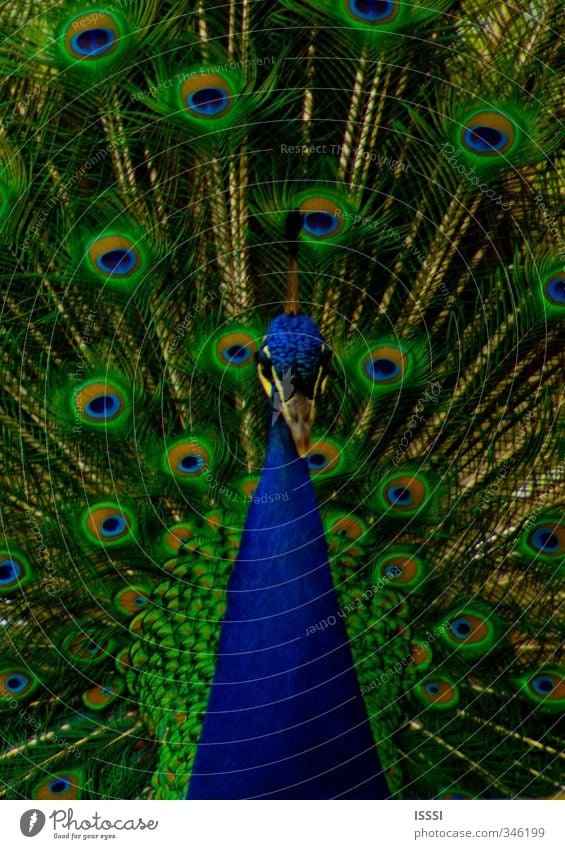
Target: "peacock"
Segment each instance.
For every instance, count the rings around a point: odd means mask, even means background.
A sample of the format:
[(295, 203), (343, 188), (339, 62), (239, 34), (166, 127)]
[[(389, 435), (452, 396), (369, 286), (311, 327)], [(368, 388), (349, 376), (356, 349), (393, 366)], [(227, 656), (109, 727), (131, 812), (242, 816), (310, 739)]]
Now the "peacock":
[(102, 5), (88, 0), (14, 0), (2, 7), (0, 142), (2, 535), (0, 541), (0, 794), (7, 799), (552, 799), (562, 797), (565, 518), (563, 403), (565, 283), (563, 220), (563, 5), (557, 0), (396, 0), (113, 0)]

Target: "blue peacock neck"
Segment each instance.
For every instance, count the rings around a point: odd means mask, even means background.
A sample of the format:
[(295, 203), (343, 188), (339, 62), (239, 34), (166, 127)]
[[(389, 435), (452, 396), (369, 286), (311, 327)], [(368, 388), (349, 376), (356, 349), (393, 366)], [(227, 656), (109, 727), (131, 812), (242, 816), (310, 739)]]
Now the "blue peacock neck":
[[(259, 484), (250, 505), (237, 563), (256, 559), (265, 567), (273, 561), (278, 561), (294, 550), (299, 555), (305, 549), (315, 547), (325, 558), (326, 548), (319, 511), (306, 460), (298, 456), (290, 431), (282, 415), (274, 414), (269, 429), (266, 456)], [(290, 569), (299, 564), (294, 562), (288, 564)]]
[[(187, 799), (263, 798), (278, 799), (387, 798), (388, 792), (381, 771), (332, 583), (321, 519), (306, 460), (298, 456), (291, 435), (282, 415), (271, 422), (264, 469), (249, 512), (229, 586), (228, 608), (221, 632), (217, 664)], [(312, 625), (329, 618), (336, 625), (308, 636)], [(276, 495), (288, 494), (288, 500), (276, 500)]]

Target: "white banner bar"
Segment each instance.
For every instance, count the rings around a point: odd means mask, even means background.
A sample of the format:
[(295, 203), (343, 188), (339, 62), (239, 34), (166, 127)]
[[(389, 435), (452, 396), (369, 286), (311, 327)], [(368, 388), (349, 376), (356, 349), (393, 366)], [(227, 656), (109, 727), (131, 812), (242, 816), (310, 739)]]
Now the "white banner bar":
[(253, 801), (235, 802), (182, 802), (82, 801), (59, 805), (6, 800), (0, 804), (3, 848), (82, 845), (126, 849), (149, 846), (167, 849), (229, 849), (349, 849), (386, 849), (472, 847), (488, 849), (565, 849), (565, 808), (557, 801), (514, 801), (384, 802), (330, 802), (308, 801), (286, 802)]

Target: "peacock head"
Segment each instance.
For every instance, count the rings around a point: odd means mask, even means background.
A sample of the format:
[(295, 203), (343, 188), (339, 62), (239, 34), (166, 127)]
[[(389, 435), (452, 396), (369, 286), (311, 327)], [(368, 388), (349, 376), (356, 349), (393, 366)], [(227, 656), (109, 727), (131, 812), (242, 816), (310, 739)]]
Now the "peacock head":
[(259, 376), (264, 390), (271, 402), (273, 410), (273, 421), (282, 415), (291, 432), (298, 453), (301, 457), (307, 453), (314, 416), (316, 400), (324, 390), (328, 374), (331, 352), (312, 319), (301, 313), (294, 314), (282, 313), (270, 323), (266, 336), (257, 355)]

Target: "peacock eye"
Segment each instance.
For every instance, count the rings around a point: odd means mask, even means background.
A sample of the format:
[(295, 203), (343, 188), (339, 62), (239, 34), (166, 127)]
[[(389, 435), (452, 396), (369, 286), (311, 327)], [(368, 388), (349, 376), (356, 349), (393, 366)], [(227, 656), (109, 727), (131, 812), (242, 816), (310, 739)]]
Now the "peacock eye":
[(348, 539), (354, 541), (363, 535), (366, 530), (366, 526), (364, 522), (349, 514), (337, 517), (331, 524), (330, 529), (332, 533), (341, 538)]
[(8, 690), (12, 693), (19, 693), (23, 691), (28, 684), (29, 679), (23, 674), (16, 674), (11, 675), (6, 679), (5, 684)]
[(392, 512), (407, 513), (415, 512), (425, 505), (429, 498), (429, 487), (425, 478), (421, 474), (393, 476), (387, 480), (381, 490), (381, 497), (383, 502)]
[(415, 692), (417, 696), (426, 703), (431, 706), (439, 708), (450, 708), (456, 706), (459, 696), (458, 689), (448, 678), (431, 678), (417, 685)]
[(228, 104), (229, 98), (228, 92), (218, 87), (204, 87), (190, 94), (187, 99), (187, 104), (193, 111), (197, 112), (201, 115), (215, 115), (220, 113), (225, 109)]
[(142, 267), (142, 259), (138, 248), (129, 238), (120, 234), (114, 234), (101, 237), (95, 240), (88, 249), (88, 257), (92, 270), (99, 275), (117, 278), (126, 278), (132, 275)]
[(394, 581), (395, 585), (403, 589), (411, 589), (416, 586), (423, 580), (424, 574), (424, 564), (418, 557), (400, 552), (399, 554), (391, 556), (385, 556), (378, 564), (380, 574), (379, 577), (384, 578), (390, 581)]
[(546, 521), (548, 522), (541, 522), (535, 527), (532, 530), (528, 537), (528, 545), (533, 552), (544, 557), (562, 557), (565, 550), (565, 525), (558, 522)]
[(21, 553), (12, 551), (0, 550), (0, 595), (5, 594), (10, 594), (12, 591), (21, 589), (33, 580), (35, 575), (28, 561)]
[(382, 358), (381, 359), (371, 360), (365, 367), (368, 374), (375, 380), (387, 380), (400, 374), (400, 366), (390, 360)]
[(197, 473), (203, 466), (205, 462), (204, 458), (202, 456), (194, 454), (186, 454), (179, 460), (178, 467), (179, 471), (190, 474), (191, 473)]
[(86, 707), (94, 711), (98, 711), (103, 710), (118, 699), (124, 689), (121, 683), (117, 681), (114, 683), (110, 683), (106, 685), (97, 685), (90, 688), (82, 694), (82, 700)]
[(474, 115), (465, 122), (461, 135), (461, 141), (466, 150), (479, 156), (489, 156), (509, 152), (513, 145), (516, 138), (516, 130), (509, 118), (499, 112), (481, 112)]
[(370, 385), (372, 390), (383, 392), (394, 390), (407, 383), (414, 369), (414, 358), (399, 345), (387, 342), (386, 344), (381, 344), (373, 348), (360, 359), (360, 370), (364, 381)]
[(544, 528), (546, 527), (537, 529), (532, 535), (531, 540), (532, 545), (537, 549), (546, 553), (553, 553), (559, 549), (559, 540), (556, 534), (554, 534), (550, 528)]
[(95, 380), (81, 385), (74, 396), (74, 410), (84, 423), (96, 426), (116, 423), (127, 415), (123, 390), (115, 383)]
[(108, 418), (114, 415), (119, 408), (120, 404), (119, 400), (115, 394), (105, 394), (103, 395), (99, 395), (92, 399), (87, 406), (87, 411), (94, 418)]
[(474, 652), (483, 651), (490, 647), (495, 639), (497, 628), (494, 614), (486, 614), (479, 611), (466, 610), (449, 619), (445, 624), (442, 636), (446, 642), (466, 652)]
[(244, 378), (257, 356), (257, 341), (253, 334), (244, 329), (234, 328), (218, 336), (213, 343), (214, 363), (221, 369), (222, 377), (235, 378), (239, 376)]
[(250, 357), (250, 353), (249, 349), (242, 345), (238, 344), (234, 344), (224, 350), (223, 355), (227, 362), (235, 365), (239, 365), (248, 361)]
[(205, 472), (209, 465), (210, 461), (210, 453), (206, 446), (203, 442), (196, 440), (180, 440), (171, 447), (166, 454), (164, 464), (165, 470), (174, 475), (177, 479), (186, 480), (195, 479), (201, 476)]
[(165, 533), (163, 539), (163, 545), (168, 553), (174, 553), (179, 551), (194, 535), (194, 530), (188, 523), (183, 522), (172, 525)]
[(369, 376), (376, 380), (386, 380), (394, 378), (400, 373), (400, 366), (391, 360), (386, 358), (376, 358), (371, 360), (366, 364), (365, 368)]
[(470, 622), (468, 618), (460, 617), (453, 621), (452, 625), (452, 629), (455, 636), (459, 639), (465, 639), (470, 635), (472, 631), (472, 627)]
[(399, 4), (390, 0), (346, 0), (346, 10), (352, 18), (367, 24), (378, 24), (390, 22), (395, 19), (399, 11)]
[(36, 677), (19, 668), (7, 668), (0, 669), (0, 705), (4, 701), (10, 698), (23, 698), (28, 696), (36, 687), (38, 683)]
[(535, 692), (540, 695), (547, 695), (553, 691), (555, 687), (555, 683), (551, 677), (547, 675), (541, 675), (532, 679), (531, 685)]
[(544, 669), (531, 676), (526, 676), (522, 681), (525, 695), (533, 699), (539, 704), (543, 704), (545, 708), (552, 710), (555, 709), (561, 709), (565, 703), (565, 678), (561, 669)]
[(336, 201), (324, 196), (313, 195), (304, 199), (300, 205), (300, 211), (302, 223), (302, 233), (314, 241), (322, 241), (338, 234), (344, 229), (345, 219), (339, 215), (339, 211), (336, 207)]
[(104, 657), (110, 646), (108, 641), (103, 639), (99, 641), (97, 637), (86, 632), (78, 634), (72, 634), (64, 640), (62, 647), (62, 651), (73, 663), (86, 664), (98, 661)]
[(327, 467), (329, 460), (325, 453), (319, 452), (316, 452), (309, 454), (307, 459), (309, 468), (315, 471), (320, 471)]
[(548, 301), (555, 306), (561, 307), (565, 305), (565, 276), (562, 274), (558, 274), (550, 277), (544, 284), (544, 292)]
[(117, 22), (111, 15), (97, 12), (90, 14), (83, 14), (73, 19), (68, 26), (64, 35), (64, 43), (70, 57), (77, 59), (96, 60), (107, 56), (117, 48), (120, 37), (120, 30)]
[(0, 584), (13, 582), (18, 578), (21, 573), (20, 567), (17, 561), (11, 558), (8, 558), (0, 562)]
[(127, 511), (112, 503), (103, 503), (85, 513), (82, 520), (83, 527), (90, 540), (104, 545), (121, 544), (130, 541), (133, 533), (134, 521), (132, 515)]
[(181, 101), (190, 116), (206, 119), (222, 117), (232, 109), (234, 94), (227, 78), (218, 73), (207, 72), (188, 77), (180, 86)]
[(307, 456), (307, 461), (310, 472), (317, 476), (322, 476), (339, 470), (344, 462), (338, 444), (329, 440), (317, 440), (311, 446)]
[(115, 41), (115, 34), (109, 29), (100, 27), (93, 29), (87, 30), (74, 37), (70, 42), (75, 52), (80, 55), (89, 57), (106, 53)]
[(52, 778), (44, 779), (36, 785), (32, 792), (32, 798), (41, 800), (62, 799), (71, 800), (80, 799), (81, 793), (81, 772), (78, 770), (52, 774)]
[(339, 219), (335, 216), (327, 212), (321, 211), (308, 212), (304, 215), (303, 224), (304, 230), (310, 235), (318, 238), (327, 236), (334, 232), (339, 227)]
[(469, 800), (475, 797), (466, 794), (462, 791), (458, 790), (448, 790), (443, 793), (441, 798), (445, 800)]
[(118, 612), (126, 616), (131, 616), (147, 605), (148, 599), (148, 592), (142, 587), (128, 587), (119, 591), (113, 598), (113, 602)]
[(392, 486), (387, 489), (387, 496), (392, 505), (407, 506), (413, 504), (413, 495), (408, 487), (396, 486)]

